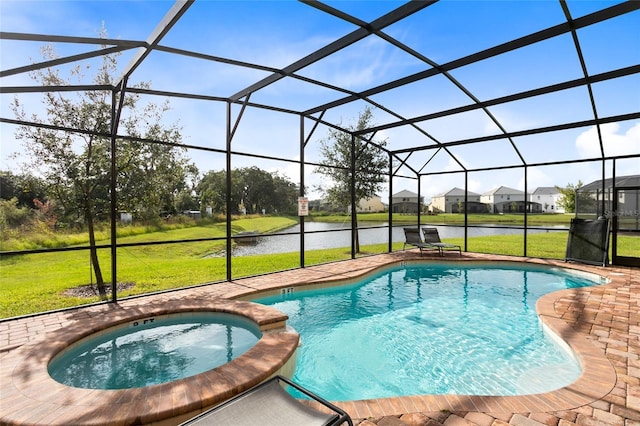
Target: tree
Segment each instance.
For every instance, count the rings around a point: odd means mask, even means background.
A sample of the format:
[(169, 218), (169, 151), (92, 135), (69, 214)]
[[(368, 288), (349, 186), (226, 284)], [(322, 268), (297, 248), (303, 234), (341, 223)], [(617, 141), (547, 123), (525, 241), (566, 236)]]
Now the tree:
[[(239, 213), (242, 204), (248, 214), (261, 213), (263, 209), (268, 212), (290, 213), (294, 211), (297, 200), (298, 188), (295, 184), (284, 177), (279, 176), (277, 172), (271, 173), (254, 166), (231, 170), (231, 196), (228, 207), (231, 213)], [(205, 174), (196, 187), (196, 190), (200, 197), (202, 210), (211, 205), (214, 211), (226, 213), (227, 206), (226, 202), (226, 171), (211, 171)]]
[[(140, 219), (147, 221), (157, 220), (161, 215), (169, 213), (173, 214), (191, 208), (184, 208), (184, 204), (193, 205), (196, 201), (187, 202), (186, 197), (191, 194), (194, 188), (198, 170), (184, 155), (184, 151), (172, 145), (143, 143), (136, 141), (124, 141), (120, 145), (118, 164), (120, 163), (118, 185), (118, 205), (120, 209), (133, 213)], [(150, 111), (146, 113), (147, 117), (155, 117), (156, 124), (151, 129), (147, 129), (142, 133), (134, 128), (128, 128), (127, 133), (138, 137), (178, 143), (182, 140), (179, 131), (175, 128), (158, 132), (155, 128), (162, 118), (163, 111), (155, 111), (156, 116)], [(128, 118), (126, 125), (130, 126)]]
[(238, 169), (238, 179), (232, 184), (239, 185), (242, 203), (246, 209), (246, 213), (251, 214), (260, 213), (264, 210), (269, 211), (273, 210), (273, 197), (275, 193), (273, 178), (271, 174), (254, 166), (252, 167)]
[(181, 212), (193, 210), (199, 210), (200, 207), (196, 196), (189, 190), (183, 190), (178, 193), (175, 200), (174, 209), (177, 212)]
[(558, 207), (564, 208), (565, 212), (571, 213), (575, 212), (575, 204), (577, 192), (584, 184), (579, 180), (577, 184), (568, 183), (564, 189), (558, 186), (554, 187), (559, 191), (562, 196), (558, 201)]
[(0, 199), (9, 200), (15, 198), (17, 202), (17, 206), (35, 208), (34, 199), (42, 200), (46, 199), (45, 186), (44, 182), (40, 179), (28, 173), (19, 174), (15, 174), (9, 171), (0, 171)]
[[(208, 206), (212, 207), (213, 211), (227, 215), (226, 194), (226, 173), (223, 169), (222, 171), (210, 171), (206, 173), (196, 186), (196, 190), (199, 196), (201, 204), (201, 212)], [(234, 200), (234, 205), (237, 209), (237, 201)]]
[[(320, 141), (320, 149), (323, 165), (316, 168), (316, 172), (322, 174), (331, 180), (331, 186), (324, 188), (319, 188), (325, 195), (328, 202), (334, 206), (347, 210), (347, 206), (351, 206), (351, 196), (352, 174), (351, 170), (352, 152), (352, 132), (362, 131), (373, 126), (371, 109), (367, 107), (360, 115), (355, 126), (350, 125), (345, 128), (348, 132), (330, 129), (328, 139)], [(355, 167), (353, 176), (355, 183), (354, 192), (356, 203), (363, 199), (368, 199), (375, 196), (377, 192), (383, 189), (383, 185), (386, 181), (386, 176), (383, 170), (388, 170), (389, 164), (388, 156), (385, 149), (387, 140), (365, 141), (359, 138), (355, 138)], [(356, 241), (356, 252), (360, 252), (357, 225), (354, 234)], [(361, 136), (365, 139), (373, 135), (365, 134)]]
[(299, 186), (292, 182), (287, 178), (276, 173), (272, 173), (274, 187), (273, 208), (278, 212), (286, 214), (297, 214), (297, 200), (299, 193)]
[[(34, 114), (28, 117), (16, 96), (11, 108), (19, 120), (46, 126), (20, 126), (16, 133), (16, 138), (23, 141), (29, 167), (40, 172), (48, 187), (47, 192), (61, 212), (59, 219), (86, 227), (89, 238), (91, 262), (100, 296), (106, 299), (106, 290), (97, 254), (95, 232), (96, 222), (110, 218), (111, 154), (110, 132), (112, 116), (111, 91), (80, 91), (74, 95), (69, 92), (46, 92), (43, 101), (46, 108), (46, 121)], [(184, 156), (184, 150), (176, 147), (181, 141), (180, 129), (174, 124), (167, 127), (162, 123), (163, 115), (168, 109), (168, 103), (159, 106), (155, 104), (139, 105), (139, 96), (128, 94), (122, 99), (123, 105), (119, 133), (126, 132), (130, 137), (166, 142), (160, 145), (133, 139), (117, 139), (116, 144), (116, 192), (118, 196), (117, 210), (132, 212), (144, 217), (152, 217), (168, 207), (173, 209), (175, 197), (186, 187), (185, 178), (197, 171)], [(68, 78), (61, 77), (58, 70), (51, 68), (36, 70), (31, 75), (32, 79), (44, 86), (64, 86), (84, 80), (83, 68), (78, 65), (72, 68)], [(92, 80), (97, 85), (113, 85), (117, 69), (117, 55), (104, 55)], [(56, 60), (56, 53), (50, 44), (41, 48), (44, 60)], [(149, 87), (149, 83), (141, 83), (140, 87)]]
[(8, 235), (11, 231), (11, 230), (28, 223), (31, 217), (32, 210), (18, 204), (18, 199), (14, 197), (8, 200), (6, 199), (0, 199), (0, 234), (4, 243), (8, 239)]

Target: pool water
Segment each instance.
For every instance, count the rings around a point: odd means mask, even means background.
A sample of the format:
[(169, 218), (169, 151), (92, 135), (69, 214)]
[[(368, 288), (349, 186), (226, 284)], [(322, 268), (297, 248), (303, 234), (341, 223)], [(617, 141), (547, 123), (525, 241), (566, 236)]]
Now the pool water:
[(195, 375), (214, 368), (231, 361), (255, 345), (262, 334), (256, 325), (240, 317), (219, 313), (190, 313), (170, 315), (133, 321), (125, 325), (115, 327), (81, 340), (54, 358), (48, 366), (50, 376), (60, 383), (79, 388), (102, 389), (118, 389), (135, 388), (163, 383)]
[(534, 303), (543, 295), (557, 290), (601, 284), (600, 277), (572, 274), (559, 269), (536, 267), (470, 265), (430, 263), (416, 264), (385, 270), (354, 284), (317, 290), (306, 290), (255, 300), (289, 314), (289, 323), (301, 336), (302, 345), (298, 350), (294, 380), (325, 398), (338, 401), (424, 394), (519, 395), (549, 391), (568, 385), (577, 379), (581, 372), (579, 363), (565, 343), (550, 337), (537, 317)]

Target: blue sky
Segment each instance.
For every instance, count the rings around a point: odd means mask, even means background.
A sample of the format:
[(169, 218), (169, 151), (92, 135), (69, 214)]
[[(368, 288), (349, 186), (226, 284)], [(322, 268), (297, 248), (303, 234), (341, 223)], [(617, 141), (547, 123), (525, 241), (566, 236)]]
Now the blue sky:
[[(160, 44), (272, 67), (286, 66), (353, 31), (357, 27), (301, 3), (290, 1), (224, 1), (198, 0)], [(493, 1), (442, 0), (383, 31), (439, 65), (565, 21), (559, 2), (551, 0)], [(103, 24), (112, 39), (145, 40), (172, 5), (172, 1), (60, 1), (2, 0), (0, 7), (1, 31), (97, 37)], [(451, 75), (481, 101), (582, 77), (582, 72), (570, 35), (565, 34), (528, 47), (451, 71)], [(330, 58), (305, 68), (298, 74), (357, 92), (430, 68), (428, 64), (375, 36), (368, 36)], [(227, 97), (269, 75), (265, 72), (154, 52), (132, 77), (131, 82), (150, 81), (152, 88)], [(577, 31), (589, 73), (601, 73), (640, 63), (640, 11)], [(581, 87), (489, 108), (507, 132), (593, 118), (587, 90)], [(299, 158), (299, 117), (253, 109), (247, 110), (233, 142), (233, 150), (292, 159)], [(442, 75), (372, 96), (372, 100), (408, 118), (471, 104), (470, 98)], [(513, 139), (516, 147), (530, 164), (598, 156), (597, 131), (589, 126), (575, 129)], [(173, 99), (170, 119), (179, 121), (187, 144), (225, 148), (225, 105)], [(340, 92), (290, 79), (283, 79), (252, 95), (251, 101), (301, 111), (345, 96)], [(600, 118), (640, 111), (640, 74), (592, 85)], [(478, 110), (443, 119), (420, 122), (419, 127), (441, 142), (501, 133), (499, 128), (482, 112)], [(591, 181), (601, 177), (601, 162), (528, 168), (528, 191), (539, 187)], [(463, 165), (474, 168), (519, 164), (518, 156), (507, 139), (450, 150)], [(606, 152), (621, 155), (640, 153), (640, 119), (602, 126)], [(508, 169), (469, 174), (469, 190), (482, 193), (502, 185), (524, 190), (523, 169)], [(39, 43), (1, 40), (0, 63), (3, 70), (28, 64), (39, 57)], [(328, 1), (330, 5), (368, 22), (404, 3), (395, 1)], [(446, 152), (429, 149), (413, 154), (408, 161), (414, 168), (432, 172), (461, 169)], [(418, 145), (433, 146), (420, 132), (406, 127), (382, 131), (377, 138), (386, 138), (391, 149), (401, 149)], [(464, 173), (422, 177), (422, 193), (428, 197), (464, 185)], [(19, 149), (11, 126), (1, 124), (0, 169), (16, 168), (16, 161), (8, 156)], [(237, 157), (233, 166), (255, 166), (287, 174), (297, 182), (297, 164)], [(325, 120), (351, 124), (367, 104), (360, 100), (328, 111)], [(567, 0), (573, 19), (617, 3), (612, 1)], [(224, 156), (194, 150), (189, 153), (202, 171), (223, 169)], [(327, 129), (320, 126), (305, 152), (307, 161), (319, 161), (318, 146)], [(640, 173), (640, 159), (619, 161), (615, 168), (618, 175)], [(55, 45), (60, 56), (80, 53), (94, 46)], [(25, 74), (1, 78), (3, 86), (31, 84)], [(403, 189), (417, 191), (415, 180), (395, 179), (393, 193)], [(2, 94), (0, 107), (2, 117), (13, 118), (8, 106), (14, 95)], [(374, 110), (374, 122), (382, 124), (398, 121), (383, 111)], [(34, 113), (42, 113), (38, 95), (23, 97)], [(306, 184), (320, 183), (321, 179), (307, 168)], [(134, 51), (122, 53), (118, 64), (124, 68)]]

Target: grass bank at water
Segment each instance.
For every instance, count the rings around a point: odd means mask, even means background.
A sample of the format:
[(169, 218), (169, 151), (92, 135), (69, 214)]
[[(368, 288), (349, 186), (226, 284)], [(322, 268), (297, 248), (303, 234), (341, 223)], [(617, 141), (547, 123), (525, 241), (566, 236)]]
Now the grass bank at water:
[[(468, 214), (467, 218), (468, 224), (489, 224), (520, 225), (524, 224), (524, 214)], [(568, 228), (573, 214), (529, 214), (527, 217), (527, 223), (531, 226), (538, 226), (549, 225), (549, 226), (566, 225)], [(423, 214), (421, 217), (421, 224), (444, 225), (462, 225), (466, 222), (464, 214), (445, 214), (429, 215)], [(367, 213), (363, 214), (358, 214), (358, 222), (389, 222), (389, 217), (388, 213)], [(392, 218), (394, 225), (407, 224), (413, 224), (417, 223), (417, 214), (407, 214), (393, 213)], [(309, 220), (315, 220), (329, 222), (346, 222), (350, 221), (350, 215), (319, 215), (315, 216), (311, 216)]]

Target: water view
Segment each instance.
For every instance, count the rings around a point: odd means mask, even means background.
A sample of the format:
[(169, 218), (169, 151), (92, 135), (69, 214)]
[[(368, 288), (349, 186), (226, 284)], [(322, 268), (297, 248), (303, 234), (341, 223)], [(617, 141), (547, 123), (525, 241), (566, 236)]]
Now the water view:
[[(305, 222), (304, 226), (305, 232), (305, 250), (311, 250), (326, 249), (342, 247), (350, 247), (351, 243), (350, 236), (350, 228), (351, 222), (348, 220), (341, 223), (315, 222)], [(238, 245), (234, 247), (234, 256), (240, 256), (289, 252), (298, 251), (300, 244), (300, 224), (281, 231), (290, 235), (262, 235), (258, 237), (256, 244), (248, 245)], [(360, 244), (365, 245), (385, 243), (388, 241), (388, 223), (384, 222), (376, 223), (370, 221), (360, 225), (359, 236)], [(488, 224), (481, 227), (468, 228), (468, 237), (497, 235), (522, 234), (522, 229), (516, 228), (506, 228)], [(435, 226), (438, 230), (441, 239), (464, 237), (464, 226)], [(392, 230), (392, 242), (401, 242), (405, 240), (403, 226), (395, 226)], [(527, 232), (532, 233), (548, 232), (547, 230), (530, 227)], [(561, 226), (556, 226), (559, 231), (567, 228)], [(434, 225), (421, 225), (425, 227)]]

